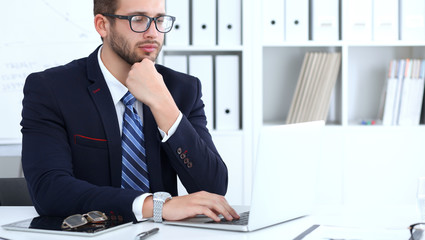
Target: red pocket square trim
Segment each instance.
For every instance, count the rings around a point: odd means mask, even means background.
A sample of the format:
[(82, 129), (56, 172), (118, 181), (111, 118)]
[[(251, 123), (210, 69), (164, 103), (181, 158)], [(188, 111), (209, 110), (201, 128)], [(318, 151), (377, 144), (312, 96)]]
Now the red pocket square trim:
[(101, 139), (93, 138), (81, 135), (76, 134), (75, 136), (74, 134), (75, 144), (76, 142), (77, 137), (79, 137), (92, 140), (97, 141), (105, 142), (108, 140), (104, 139)]

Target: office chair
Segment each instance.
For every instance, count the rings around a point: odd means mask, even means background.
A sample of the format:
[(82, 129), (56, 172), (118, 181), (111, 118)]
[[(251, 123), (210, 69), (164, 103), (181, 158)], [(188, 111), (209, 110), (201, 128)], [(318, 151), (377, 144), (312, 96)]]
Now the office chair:
[(25, 178), (0, 178), (0, 206), (33, 206), (32, 201), (26, 183)]

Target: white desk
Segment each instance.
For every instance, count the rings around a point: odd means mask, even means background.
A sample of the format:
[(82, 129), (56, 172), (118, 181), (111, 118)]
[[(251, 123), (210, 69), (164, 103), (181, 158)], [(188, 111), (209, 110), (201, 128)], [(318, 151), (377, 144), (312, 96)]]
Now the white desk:
[[(314, 224), (319, 224), (329, 226), (334, 225), (343, 227), (349, 229), (360, 229), (372, 232), (380, 232), (390, 229), (396, 230), (397, 234), (386, 240), (397, 239), (407, 240), (410, 236), (407, 227), (411, 224), (420, 221), (415, 206), (400, 206), (396, 207), (383, 207), (366, 209), (358, 207), (321, 207), (311, 216), (248, 233), (201, 229), (193, 228), (163, 225), (151, 222), (146, 222), (137, 224), (92, 238), (86, 238), (98, 240), (104, 239), (133, 240), (138, 233), (148, 230), (154, 227), (159, 227), (160, 231), (147, 239), (152, 240), (167, 239), (174, 240), (202, 239), (227, 240), (232, 240), (239, 239), (243, 240), (286, 239), (292, 239)], [(0, 225), (38, 216), (33, 207), (0, 207)], [(80, 239), (83, 237), (65, 236), (59, 235), (24, 232), (10, 231), (0, 228), (0, 237), (7, 238), (13, 240), (37, 240), (41, 239), (45, 240)], [(367, 239), (371, 239), (378, 240), (371, 234)], [(319, 228), (310, 235), (311, 236), (321, 228)]]
[(21, 156), (21, 152), (22, 148), (21, 144), (15, 143), (17, 144), (6, 144), (1, 141), (5, 141), (1, 139), (0, 140), (0, 157), (16, 157)]

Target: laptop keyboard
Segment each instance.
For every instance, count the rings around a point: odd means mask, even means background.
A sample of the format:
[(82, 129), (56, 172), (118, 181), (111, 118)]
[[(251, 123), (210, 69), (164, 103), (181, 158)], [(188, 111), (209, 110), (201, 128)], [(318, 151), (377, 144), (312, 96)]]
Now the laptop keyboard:
[(250, 212), (248, 211), (246, 212), (240, 213), (240, 218), (235, 220), (229, 221), (228, 221), (224, 218), (222, 218), (220, 222), (211, 221), (211, 223), (221, 224), (238, 225), (248, 225), (249, 215)]

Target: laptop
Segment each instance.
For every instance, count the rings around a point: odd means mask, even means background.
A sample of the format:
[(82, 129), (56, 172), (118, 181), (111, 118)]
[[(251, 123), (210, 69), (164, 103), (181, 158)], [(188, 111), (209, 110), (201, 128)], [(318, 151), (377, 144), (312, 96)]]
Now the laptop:
[(245, 224), (240, 221), (228, 221), (224, 219), (218, 223), (203, 215), (188, 219), (177, 221), (163, 221), (164, 224), (215, 229), (248, 232), (296, 219), (311, 214), (315, 202), (318, 162), (320, 158), (321, 131), (324, 125), (324, 121), (316, 121), (302, 123), (274, 126), (264, 126), (261, 130), (258, 145), (257, 157), (253, 166), (253, 180), (250, 206), (233, 206), (243, 218), (247, 219)]

